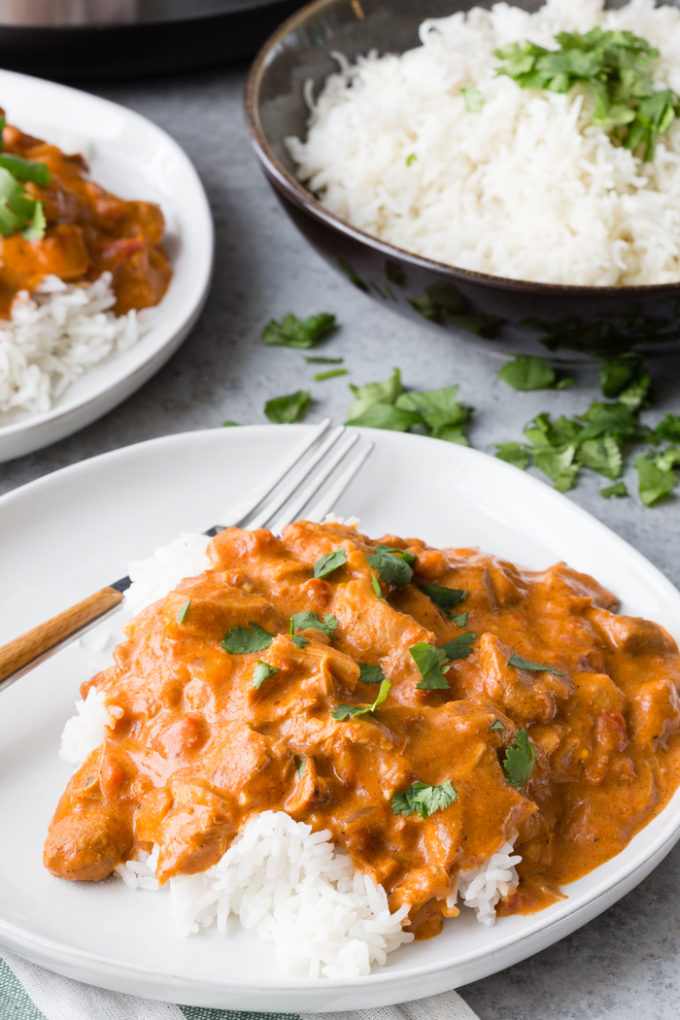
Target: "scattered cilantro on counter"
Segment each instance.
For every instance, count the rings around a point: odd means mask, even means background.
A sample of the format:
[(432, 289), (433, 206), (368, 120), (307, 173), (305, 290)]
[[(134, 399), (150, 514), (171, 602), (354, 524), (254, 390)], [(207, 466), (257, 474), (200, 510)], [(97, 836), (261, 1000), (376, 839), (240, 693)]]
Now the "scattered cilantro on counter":
[(509, 783), (513, 786), (523, 788), (529, 780), (535, 763), (535, 750), (533, 745), (529, 740), (526, 730), (520, 729), (516, 733), (512, 744), (507, 748), (503, 763), (504, 770)]
[(230, 629), (224, 636), (222, 643), (222, 648), (232, 654), (244, 654), (261, 651), (269, 647), (275, 636), (267, 631), (256, 623), (250, 622), (247, 627), (237, 626)]
[(450, 386), (437, 389), (404, 391), (400, 370), (395, 368), (391, 377), (384, 381), (369, 383), (360, 387), (349, 385), (355, 399), (349, 410), (347, 424), (353, 426), (364, 426), (405, 432), (415, 428), (420, 433), (464, 445), (469, 445), (463, 430), (471, 415), (471, 408), (461, 404), (458, 398), (458, 386)]
[(548, 358), (519, 354), (497, 371), (497, 376), (515, 389), (521, 391), (530, 391), (542, 389), (564, 389), (573, 385), (575, 380), (568, 378), (559, 379)]
[(289, 394), (280, 396), (267, 401), (264, 408), (265, 416), (275, 424), (293, 423), (302, 417), (311, 400), (311, 394), (307, 391), (299, 390)]
[(396, 793), (391, 799), (391, 807), (393, 814), (400, 814), (406, 816), (418, 813), (423, 820), (439, 810), (443, 810), (455, 802), (457, 798), (457, 792), (449, 779), (438, 785), (431, 786), (419, 781), (414, 782), (407, 790), (401, 793)]
[(256, 666), (253, 671), (252, 682), (252, 686), (258, 690), (262, 684), (273, 675), (281, 671), (277, 668), (261, 660), (257, 660)]
[(340, 357), (307, 356), (306, 356), (304, 357), (305, 363), (312, 364), (338, 365), (343, 364), (344, 358)]
[(333, 378), (347, 375), (349, 371), (345, 368), (337, 368), (326, 371), (320, 372), (314, 375), (314, 381), (320, 382), (321, 381), (325, 381)]
[[(525, 442), (507, 442), (496, 444), (496, 457), (522, 469), (534, 466), (550, 478), (559, 491), (565, 492), (574, 486), (582, 469), (591, 470), (611, 480), (613, 484), (600, 490), (604, 498), (625, 497), (629, 494), (621, 479), (630, 450), (645, 443), (654, 448), (636, 457), (640, 498), (645, 505), (652, 506), (670, 494), (677, 483), (680, 452), (673, 444), (680, 443), (680, 417), (670, 412), (654, 429), (641, 421), (639, 416), (650, 404), (651, 378), (641, 355), (630, 353), (605, 361), (600, 369), (600, 385), (604, 396), (612, 399), (607, 402), (595, 399), (586, 410), (570, 418), (563, 416), (552, 419), (546, 411), (537, 415), (524, 428)], [(672, 444), (660, 451), (655, 450), (663, 441)]]
[(653, 158), (657, 136), (666, 132), (680, 111), (680, 97), (670, 89), (656, 89), (651, 71), (659, 52), (644, 39), (628, 31), (610, 30), (595, 27), (585, 34), (561, 32), (554, 37), (560, 48), (551, 51), (532, 42), (514, 43), (494, 52), (505, 63), (496, 69), (497, 74), (509, 76), (522, 88), (544, 89), (564, 94), (579, 84), (586, 86), (590, 91), (594, 104), (592, 123), (605, 129), (614, 140), (634, 152), (641, 147), (643, 161), (649, 161)]
[(373, 713), (377, 707), (385, 701), (391, 688), (391, 684), (388, 679), (383, 679), (377, 697), (371, 705), (362, 707), (340, 704), (330, 711), (331, 716), (338, 721), (343, 721), (347, 719)]
[(450, 685), (443, 674), (448, 670), (450, 663), (445, 650), (425, 642), (419, 642), (408, 649), (422, 679), (417, 683), (417, 689), (428, 690), (449, 689)]
[(310, 316), (305, 319), (301, 319), (290, 312), (280, 320), (270, 320), (261, 332), (261, 341), (267, 345), (286, 346), (301, 349), (309, 349), (328, 337), (336, 327), (336, 316), (330, 313), (322, 313)]

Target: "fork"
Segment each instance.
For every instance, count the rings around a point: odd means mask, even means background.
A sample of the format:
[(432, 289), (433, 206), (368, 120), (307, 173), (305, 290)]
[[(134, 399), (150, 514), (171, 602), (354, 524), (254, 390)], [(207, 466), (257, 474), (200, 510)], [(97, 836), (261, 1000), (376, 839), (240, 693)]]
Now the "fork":
[[(279, 535), (284, 525), (303, 516), (308, 520), (323, 521), (369, 456), (374, 444), (368, 443), (350, 459), (349, 455), (360, 438), (358, 432), (348, 433), (343, 425), (331, 429), (331, 420), (326, 418), (316, 427), (313, 433), (294, 449), (274, 475), (268, 477), (242, 502), (231, 508), (220, 522), (203, 532), (212, 537), (231, 526), (253, 529), (267, 527)], [(20, 677), (113, 612), (123, 600), (131, 582), (128, 575), (110, 584), (0, 647), (0, 690), (5, 689)]]

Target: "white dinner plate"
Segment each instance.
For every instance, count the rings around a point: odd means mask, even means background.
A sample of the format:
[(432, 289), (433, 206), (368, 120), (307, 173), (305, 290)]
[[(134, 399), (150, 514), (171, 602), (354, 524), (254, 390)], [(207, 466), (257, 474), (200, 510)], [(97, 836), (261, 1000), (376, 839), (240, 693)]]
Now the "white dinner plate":
[[(678, 795), (617, 857), (566, 888), (567, 898), (532, 916), (501, 917), (491, 929), (476, 923), (470, 911), (448, 923), (437, 938), (401, 947), (375, 974), (352, 980), (294, 980), (278, 969), (271, 946), (240, 930), (227, 939), (209, 931), (184, 939), (170, 930), (167, 894), (132, 892), (117, 879), (95, 885), (71, 883), (51, 877), (41, 865), (42, 845), (49, 820), (71, 769), (57, 758), (60, 730), (72, 710), (83, 675), (83, 653), (71, 645), (0, 694), (0, 944), (61, 973), (117, 990), (190, 1004), (273, 1011), (341, 1010), (384, 1004), (432, 994), (484, 977), (539, 951), (593, 918), (640, 882), (673, 846), (680, 832), (680, 799)], [(207, 528), (280, 462), (308, 428), (304, 426), (256, 426), (188, 433), (147, 442), (74, 465), (10, 493), (0, 500), (0, 556), (3, 596), (0, 617), (0, 644), (59, 609), (125, 573), (127, 560), (143, 557), (181, 532)], [(536, 569), (565, 558), (575, 569), (591, 573), (622, 598), (623, 611), (650, 617), (680, 635), (680, 594), (649, 562), (614, 534), (554, 490), (501, 461), (460, 446), (410, 435), (364, 430), (377, 444), (369, 461), (336, 508), (341, 515), (359, 514), (362, 529), (375, 537), (386, 531), (451, 546), (476, 545)]]
[(214, 241), (212, 219), (205, 192), (193, 165), (177, 143), (149, 120), (112, 102), (55, 83), (7, 71), (0, 71), (0, 93), (8, 122), (71, 151), (85, 150), (93, 180), (124, 198), (149, 200), (160, 204), (166, 220), (166, 238), (163, 245), (172, 263), (173, 277), (163, 301), (149, 313), (149, 328), (130, 350), (113, 354), (90, 369), (58, 398), (48, 412), (37, 414), (18, 410), (0, 414), (0, 462), (25, 454), (67, 436), (106, 413), (142, 385), (174, 353), (193, 325), (207, 297), (212, 267)]

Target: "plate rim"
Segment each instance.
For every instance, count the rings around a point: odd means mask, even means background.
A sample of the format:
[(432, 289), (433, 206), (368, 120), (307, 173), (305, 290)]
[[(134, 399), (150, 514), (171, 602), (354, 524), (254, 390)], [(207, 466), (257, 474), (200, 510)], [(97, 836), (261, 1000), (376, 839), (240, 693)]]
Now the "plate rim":
[[(209, 200), (200, 176), (189, 156), (174, 138), (151, 119), (121, 104), (79, 88), (20, 72), (0, 69), (0, 86), (28, 89), (45, 89), (63, 95), (65, 99), (107, 109), (126, 122), (142, 128), (157, 138), (172, 151), (174, 158), (191, 180), (194, 194), (192, 200), (201, 216), (196, 232), (203, 235), (205, 246), (203, 265), (199, 264), (191, 300), (182, 315), (164, 328), (150, 350), (130, 369), (116, 372), (113, 379), (107, 383), (102, 382), (94, 392), (76, 399), (68, 398), (69, 388), (64, 392), (65, 402), (56, 404), (46, 411), (28, 415), (27, 419), (0, 425), (0, 461), (20, 456), (21, 452), (12, 452), (5, 458), (2, 447), (20, 445), (25, 453), (38, 449), (81, 428), (106, 413), (142, 385), (177, 349), (193, 327), (205, 305), (211, 288), (215, 257), (215, 229)], [(37, 445), (31, 444), (35, 434), (52, 426), (63, 428), (64, 420), (73, 417), (86, 418), (54, 439), (47, 437)], [(112, 393), (119, 387), (124, 388), (127, 382), (134, 384), (122, 394)], [(146, 334), (140, 337), (138, 343), (154, 333), (153, 321)], [(102, 405), (101, 413), (90, 416), (95, 405)], [(109, 364), (110, 355), (94, 366)], [(173, 274), (169, 290), (176, 281)], [(23, 436), (30, 444), (20, 443)], [(111, 363), (115, 366), (115, 354)]]
[[(409, 998), (409, 984), (424, 978), (440, 977), (441, 990), (454, 986), (445, 976), (454, 967), (479, 964), (480, 978), (542, 950), (601, 913), (650, 873), (680, 837), (680, 788), (654, 820), (666, 818), (660, 832), (638, 852), (633, 862), (621, 861), (612, 874), (576, 903), (569, 896), (552, 908), (548, 919), (544, 910), (530, 916), (532, 921), (524, 932), (509, 932), (494, 945), (494, 955), (505, 961), (489, 968), (482, 965), (490, 950), (475, 947), (446, 965), (439, 961), (421, 963), (402, 975), (382, 969), (362, 978), (316, 980), (275, 975), (273, 979), (240, 979), (237, 992), (245, 997), (301, 993), (294, 1008), (314, 1013), (314, 1006), (302, 999), (307, 995), (373, 990), (377, 993), (365, 1006), (397, 1001), (388, 989), (401, 983), (399, 1002)], [(260, 1008), (251, 1000), (241, 1007), (236, 1007), (233, 980), (180, 977), (175, 985), (172, 975), (150, 970), (149, 965), (122, 964), (92, 951), (66, 946), (53, 938), (34, 934), (25, 935), (18, 926), (0, 916), (0, 940), (10, 948), (51, 968), (95, 984), (107, 979), (109, 987), (122, 987), (125, 981), (134, 980), (143, 993), (163, 1000), (163, 982), (168, 1001), (177, 1001), (177, 992), (183, 995), (182, 1001), (217, 1005), (216, 997), (230, 995), (235, 1008)], [(154, 438), (106, 452), (62, 468), (23, 485), (0, 497), (0, 520), (5, 508), (57, 485), (66, 484), (110, 463), (154, 455), (156, 448), (200, 444), (208, 439), (227, 446), (248, 444), (250, 437), (290, 436), (291, 426), (251, 425), (234, 430), (215, 428), (182, 432)], [(545, 483), (481, 451), (447, 443), (448, 456), (480, 465), (492, 463), (499, 474), (516, 479), (529, 492), (533, 491), (580, 520), (596, 534), (606, 534), (608, 540), (651, 573), (657, 586), (676, 602), (680, 611), (680, 593), (658, 567), (601, 521)], [(434, 440), (420, 436), (359, 428), (355, 430), (375, 443), (431, 448)], [(543, 944), (524, 954), (522, 946), (543, 936)], [(292, 427), (300, 436), (313, 431), (314, 425), (300, 424)], [(354, 1003), (336, 1008), (360, 1008)]]

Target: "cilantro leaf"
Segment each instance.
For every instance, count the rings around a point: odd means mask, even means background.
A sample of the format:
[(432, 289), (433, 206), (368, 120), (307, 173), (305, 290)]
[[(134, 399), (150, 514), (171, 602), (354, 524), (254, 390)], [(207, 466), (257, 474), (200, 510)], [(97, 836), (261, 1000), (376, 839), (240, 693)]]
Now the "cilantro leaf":
[(614, 479), (618, 478), (622, 472), (623, 459), (621, 445), (613, 436), (606, 434), (597, 438), (585, 439), (578, 448), (578, 460), (581, 465), (589, 468), (609, 478)]
[(467, 612), (463, 612), (452, 617), (451, 618), (452, 622), (461, 628), (466, 626), (468, 621), (469, 613)]
[(424, 593), (441, 609), (445, 612), (457, 606), (466, 599), (469, 592), (466, 590), (451, 588), (434, 584), (423, 584), (418, 586), (420, 590)]
[(496, 443), (496, 457), (520, 469), (525, 469), (530, 466), (531, 458), (528, 447), (523, 444), (516, 442)]
[(534, 451), (534, 465), (550, 478), (554, 483), (556, 489), (561, 492), (567, 491), (573, 487), (580, 466), (575, 462), (576, 446), (572, 444), (562, 449), (538, 448)]
[(343, 363), (344, 359), (340, 357), (308, 356), (304, 356), (305, 363), (312, 364), (339, 365)]
[(638, 473), (638, 485), (640, 497), (644, 505), (649, 507), (653, 506), (672, 492), (677, 481), (677, 474), (672, 467), (666, 467), (663, 463), (659, 465), (659, 458), (653, 458), (649, 456), (638, 456), (634, 462)]
[(45, 228), (45, 221), (42, 203), (30, 197), (7, 168), (0, 166), (0, 233), (4, 237), (10, 237), (14, 234), (20, 232), (25, 235), (27, 240), (38, 240), (43, 236)]
[(16, 181), (25, 182), (31, 182), (43, 188), (51, 182), (51, 175), (48, 165), (42, 162), (32, 161), (19, 156), (3, 152), (0, 156), (0, 167), (9, 171)]
[(291, 632), (298, 629), (312, 629), (319, 630), (331, 637), (337, 629), (338, 622), (335, 616), (331, 614), (326, 614), (323, 621), (319, 617), (316, 612), (310, 611), (304, 611), (293, 615), (290, 622)]
[(372, 588), (376, 596), (376, 598), (383, 602), (386, 601), (382, 593), (382, 589), (381, 589), (377, 574), (374, 572), (372, 572), (371, 577), (371, 582)]
[(408, 649), (422, 679), (417, 683), (417, 689), (428, 690), (449, 689), (450, 685), (443, 674), (448, 670), (450, 664), (446, 651), (425, 642), (420, 642)]
[(360, 670), (359, 680), (366, 684), (373, 684), (381, 682), (386, 678), (380, 666), (362, 663), (358, 663)]
[(417, 414), (400, 409), (390, 404), (380, 402), (376, 402), (346, 421), (347, 425), (358, 427), (365, 427), (405, 432), (414, 425), (418, 424), (420, 419)]
[(183, 624), (185, 620), (192, 601), (193, 600), (189, 599), (183, 605), (180, 609), (177, 615), (176, 620), (179, 625)]
[(350, 407), (348, 414), (350, 420), (354, 419), (365, 412), (368, 408), (377, 403), (393, 405), (403, 390), (400, 368), (394, 368), (392, 375), (389, 379), (383, 381), (370, 383), (360, 387), (350, 384), (350, 389), (356, 399)]
[(301, 635), (292, 635), (291, 638), (292, 641), (298, 648), (303, 649), (310, 643), (309, 639), (308, 639)]
[(505, 725), (503, 724), (501, 720), (497, 719), (489, 726), (489, 730), (496, 731), (505, 731), (506, 729)]
[(417, 161), (417, 156), (415, 152), (411, 152), (406, 158), (406, 166), (410, 166)]
[(396, 407), (419, 414), (422, 421), (431, 431), (434, 438), (439, 438), (442, 432), (451, 427), (459, 427), (466, 423), (470, 414), (470, 409), (460, 403), (458, 399), (459, 387), (454, 385), (435, 389), (402, 393), (396, 400)]
[(526, 730), (520, 729), (516, 733), (512, 744), (507, 748), (503, 763), (504, 770), (509, 783), (513, 786), (523, 788), (529, 780), (532, 773), (535, 761), (535, 749), (528, 737)]
[(312, 575), (316, 578), (323, 578), (347, 563), (346, 553), (341, 547), (326, 555), (321, 557), (315, 562)]
[(345, 368), (337, 368), (326, 371), (320, 372), (314, 375), (314, 381), (320, 382), (321, 381), (325, 381), (333, 378), (347, 375), (349, 371)]
[(634, 410), (644, 405), (651, 386), (651, 378), (645, 366), (644, 359), (638, 354), (629, 354), (605, 361), (600, 370), (600, 385), (604, 395), (611, 398), (616, 398), (626, 406)]
[(625, 484), (622, 480), (612, 485), (605, 487), (600, 490), (600, 495), (606, 498), (610, 498), (614, 497), (618, 498), (627, 497), (629, 494)]
[(271, 320), (264, 328), (261, 334), (261, 341), (268, 345), (286, 346), (301, 349), (309, 349), (328, 337), (336, 327), (336, 316), (329, 313), (320, 313), (302, 320), (290, 312), (280, 320)]
[(407, 790), (401, 793), (396, 793), (391, 799), (391, 808), (393, 813), (407, 816), (418, 813), (423, 820), (437, 811), (445, 809), (457, 800), (457, 792), (449, 779), (438, 785), (431, 786), (419, 781), (414, 782)]
[(343, 721), (348, 718), (371, 714), (385, 701), (391, 687), (391, 683), (385, 678), (381, 683), (377, 697), (371, 705), (362, 707), (356, 706), (349, 706), (345, 704), (340, 704), (335, 708), (331, 710), (331, 715), (335, 720)]
[(472, 113), (476, 113), (480, 111), (484, 105), (485, 100), (478, 88), (475, 85), (462, 87), (460, 91), (465, 103), (466, 111)]
[(427, 431), (436, 438), (468, 445), (463, 429), (470, 416), (471, 408), (459, 403), (457, 386), (449, 386), (436, 389), (404, 392), (399, 369), (395, 368), (391, 377), (387, 380), (367, 384), (361, 387), (349, 385), (355, 399), (349, 410), (346, 424), (385, 429), (404, 432), (414, 428)]
[(413, 570), (407, 559), (413, 555), (404, 550), (393, 550), (383, 545), (377, 545), (375, 554), (369, 554), (366, 558), (369, 565), (377, 570), (381, 578), (386, 584), (394, 586), (405, 586), (412, 580)]
[(507, 363), (498, 370), (497, 374), (499, 378), (517, 390), (522, 391), (529, 391), (555, 388), (558, 384), (557, 376), (548, 359), (536, 356), (519, 354), (515, 356), (513, 360)]
[(293, 423), (301, 417), (311, 400), (311, 394), (307, 391), (299, 390), (289, 394), (273, 398), (267, 401), (264, 408), (264, 412), (267, 418), (274, 423)]
[(280, 671), (280, 669), (258, 659), (252, 675), (252, 686), (257, 689), (259, 689), (263, 682)]
[(565, 675), (562, 671), (548, 665), (526, 659), (516, 653), (513, 653), (506, 664), (518, 669), (535, 672), (549, 672), (562, 677)]
[(441, 647), (449, 660), (454, 660), (466, 658), (472, 653), (472, 646), (477, 636), (475, 632), (467, 632), (452, 639)]
[(221, 644), (224, 650), (233, 654), (245, 654), (264, 650), (270, 646), (275, 636), (267, 631), (256, 623), (250, 622), (247, 627), (237, 626), (232, 628), (225, 634)]
[(673, 414), (669, 412), (661, 422), (655, 428), (653, 434), (654, 439), (661, 441), (680, 442), (680, 416)]

